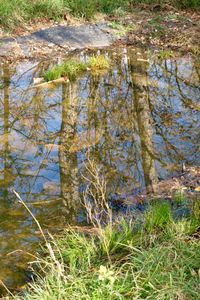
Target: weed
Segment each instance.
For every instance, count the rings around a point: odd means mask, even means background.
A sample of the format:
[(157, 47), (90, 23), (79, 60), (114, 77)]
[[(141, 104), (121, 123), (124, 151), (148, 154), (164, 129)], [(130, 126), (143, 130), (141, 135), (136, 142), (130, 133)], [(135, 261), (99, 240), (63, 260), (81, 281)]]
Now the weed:
[(161, 203), (157, 203), (149, 208), (150, 209), (146, 212), (145, 219), (145, 228), (150, 232), (156, 230), (160, 230), (167, 226), (166, 225), (171, 223), (172, 221), (172, 213), (170, 207), (168, 203), (163, 202)]
[(125, 35), (126, 34), (135, 28), (135, 26), (131, 25), (124, 25), (120, 22), (113, 21), (115, 22), (110, 22), (109, 25), (111, 28), (117, 31), (116, 34), (116, 35), (120, 37), (121, 36)]
[(158, 15), (147, 22), (150, 23), (148, 24), (155, 26), (162, 22), (162, 17), (159, 15)]
[(140, 233), (135, 231), (134, 228), (134, 224), (130, 223), (128, 223), (122, 218), (118, 224), (108, 224), (105, 228), (101, 230), (99, 235), (101, 250), (103, 254), (107, 254), (109, 258), (112, 254), (122, 253), (126, 254), (129, 247), (137, 244), (140, 238)]
[(175, 7), (182, 8), (198, 8), (200, 5), (200, 0), (168, 0), (160, 1), (162, 0), (132, 0), (132, 4), (144, 3), (149, 4), (163, 4), (167, 3), (170, 4)]
[(118, 9), (123, 10), (127, 9), (128, 6), (130, 2), (129, 0), (97, 0), (98, 6), (100, 11), (104, 12), (105, 13), (111, 14), (112, 13)]
[(94, 238), (91, 236), (89, 240), (85, 235), (80, 233), (76, 233), (76, 232), (72, 230), (65, 233), (67, 234), (62, 237), (62, 238), (58, 240), (58, 247), (61, 248), (63, 261), (70, 267), (71, 272), (76, 273), (80, 272), (79, 271), (79, 266), (86, 267), (84, 268), (90, 267), (96, 257), (97, 249)]
[(62, 77), (66, 77), (71, 81), (72, 81), (76, 80), (77, 76), (78, 76), (87, 70), (91, 70), (92, 72), (96, 72), (108, 69), (110, 66), (110, 61), (107, 59), (102, 55), (98, 56), (92, 56), (86, 64), (86, 62), (82, 62), (78, 60), (72, 59), (69, 60), (64, 62), (60, 65), (50, 67), (43, 75), (45, 81), (51, 81)]
[(184, 187), (183, 189), (177, 190), (174, 195), (173, 198), (173, 199), (176, 204), (180, 204), (185, 202), (187, 200), (186, 197), (184, 190)]
[(126, 11), (122, 8), (120, 7), (116, 9), (113, 11), (113, 14), (117, 17), (122, 17), (126, 15)]
[(111, 64), (109, 59), (106, 58), (102, 55), (98, 55), (100, 56), (93, 56), (89, 59), (88, 63), (88, 67), (90, 68), (92, 72), (96, 72), (106, 70), (110, 68), (110, 64)]
[(86, 64), (76, 60), (75, 60), (72, 59), (65, 62), (60, 65), (51, 67), (48, 71), (45, 72), (43, 76), (44, 76), (45, 81), (49, 81), (57, 79), (61, 77), (65, 77), (70, 78), (68, 79), (72, 81), (76, 80), (77, 76), (79, 75), (86, 70), (87, 66)]
[(155, 36), (156, 35), (162, 36), (164, 33), (164, 27), (161, 25), (162, 19), (163, 18), (159, 15), (157, 15), (157, 16), (150, 20), (149, 21), (148, 23), (151, 25), (152, 28)]
[(63, 72), (62, 67), (58, 66), (53, 66), (55, 67), (50, 68), (48, 71), (44, 72), (43, 77), (44, 75), (44, 80), (48, 82), (49, 81), (51, 81), (59, 78), (63, 76)]
[(0, 24), (6, 28), (12, 28), (22, 22), (24, 22), (32, 19), (44, 17), (52, 19), (57, 19), (65, 13), (67, 9), (64, 5), (63, 0), (38, 0), (34, 1), (16, 0), (10, 0), (8, 1), (0, 0)]
[(193, 201), (192, 209), (194, 217), (196, 218), (194, 219), (200, 220), (200, 200), (198, 196), (196, 199), (196, 200)]
[(192, 8), (199, 7), (200, 5), (200, 0), (184, 0), (180, 1), (176, 0), (172, 0), (172, 4), (175, 6), (179, 7), (180, 8), (190, 8), (194, 7)]
[(71, 59), (63, 64), (62, 69), (63, 67), (63, 74), (61, 75), (68, 77), (70, 81), (71, 80), (75, 80), (78, 75), (85, 71), (86, 71), (87, 67), (88, 66), (84, 63), (76, 60)]
[(172, 58), (174, 55), (173, 51), (167, 50), (162, 50), (160, 51), (159, 52), (158, 57), (163, 60), (166, 60)]

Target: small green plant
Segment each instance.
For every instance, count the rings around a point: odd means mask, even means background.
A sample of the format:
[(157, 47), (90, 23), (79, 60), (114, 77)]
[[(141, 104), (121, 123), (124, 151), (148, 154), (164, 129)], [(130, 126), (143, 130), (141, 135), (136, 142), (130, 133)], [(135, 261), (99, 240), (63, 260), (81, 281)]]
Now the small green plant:
[(159, 58), (163, 60), (166, 60), (172, 58), (174, 55), (173, 51), (169, 50), (161, 50), (158, 55)]
[(162, 17), (159, 15), (158, 15), (147, 22), (150, 23), (148, 24), (155, 26), (158, 24), (160, 24), (162, 21)]
[(191, 218), (179, 220), (178, 222), (173, 222), (173, 226), (172, 224), (171, 228), (174, 232), (177, 237), (177, 235), (182, 236), (180, 235), (184, 236), (193, 234), (198, 228), (199, 224), (198, 220), (192, 217)]
[(91, 236), (89, 240), (84, 234), (78, 233), (72, 230), (67, 232), (66, 231), (66, 235), (59, 239), (58, 244), (59, 249), (61, 249), (62, 253), (62, 258), (65, 264), (69, 266), (71, 271), (71, 272), (75, 273), (79, 272), (79, 268), (80, 264), (83, 267), (87, 268), (87, 266), (91, 266), (91, 263), (95, 260), (97, 252), (97, 247), (96, 247), (94, 238)]
[(92, 70), (90, 71), (95, 72), (106, 70), (111, 67), (110, 66), (110, 61), (102, 55), (98, 55), (100, 56), (92, 56), (89, 60), (88, 62), (81, 62), (80, 60), (72, 59), (69, 60), (64, 62), (60, 65), (50, 67), (43, 75), (45, 81), (50, 81), (58, 79), (62, 77), (65, 77), (72, 81), (76, 80), (77, 76), (88, 70)]
[(113, 21), (114, 22), (110, 22), (109, 25), (112, 29), (120, 30), (124, 30), (124, 28), (123, 24), (119, 22)]
[(63, 75), (63, 71), (61, 66), (55, 66), (51, 68), (45, 72), (43, 76), (44, 76), (44, 80), (48, 82), (49, 81), (51, 81), (62, 77)]
[(72, 81), (76, 80), (77, 76), (79, 75), (87, 69), (87, 65), (84, 63), (77, 60), (72, 59), (65, 62), (60, 65), (51, 67), (50, 69), (45, 72), (43, 76), (44, 76), (45, 81), (49, 81), (57, 79), (62, 77), (66, 77), (70, 80)]
[(193, 202), (192, 208), (193, 214), (195, 218), (196, 219), (200, 221), (200, 197), (197, 197)]
[(184, 187), (183, 189), (177, 190), (174, 195), (173, 198), (173, 199), (176, 204), (180, 204), (185, 202), (187, 200), (186, 197), (184, 190)]
[(101, 228), (99, 236), (102, 253), (108, 255), (108, 257), (114, 253), (122, 252), (126, 253), (127, 252), (127, 248), (126, 247), (137, 244), (138, 241), (140, 237), (140, 235), (138, 232), (134, 232), (133, 224), (129, 223), (123, 219), (121, 219), (119, 223), (114, 225), (110, 224), (108, 224), (105, 228)]
[(109, 25), (111, 28), (117, 31), (116, 34), (116, 35), (121, 36), (125, 35), (126, 34), (135, 28), (133, 25), (125, 25), (120, 22), (113, 21), (115, 22), (110, 22)]
[(119, 7), (113, 11), (113, 14), (117, 17), (122, 17), (126, 15), (126, 12), (123, 8)]
[(104, 57), (103, 55), (98, 55), (100, 56), (93, 56), (89, 59), (88, 63), (88, 67), (90, 68), (92, 72), (96, 72), (109, 69), (110, 68), (110, 64), (111, 64), (109, 59)]
[(87, 68), (87, 64), (86, 63), (71, 59), (63, 64), (63, 76), (65, 76), (69, 78), (71, 80), (75, 80), (77, 76), (84, 72)]
[(130, 1), (131, 0), (97, 0), (97, 4), (99, 8), (99, 10), (105, 13), (111, 14), (112, 13), (117, 9), (126, 10), (128, 8)]
[(172, 222), (172, 214), (171, 209), (168, 203), (163, 202), (161, 203), (156, 203), (155, 205), (151, 206), (150, 207), (145, 216), (145, 228), (149, 231), (158, 230), (162, 229)]
[(70, 13), (76, 17), (85, 17), (86, 19), (90, 19), (94, 17), (94, 16), (97, 11), (97, 5), (96, 1), (90, 0), (84, 1), (86, 0), (65, 0), (65, 4), (67, 7)]
[(157, 35), (162, 36), (164, 33), (164, 25), (163, 27), (161, 23), (163, 19), (162, 18), (160, 15), (158, 15), (147, 22), (150, 24), (153, 30), (154, 35), (157, 36)]

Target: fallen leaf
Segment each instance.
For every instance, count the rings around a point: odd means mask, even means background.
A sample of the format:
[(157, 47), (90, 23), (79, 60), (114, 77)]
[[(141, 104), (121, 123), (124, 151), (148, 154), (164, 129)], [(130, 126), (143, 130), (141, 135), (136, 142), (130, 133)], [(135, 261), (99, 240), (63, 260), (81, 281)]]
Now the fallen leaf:
[(195, 188), (196, 193), (197, 192), (200, 192), (200, 186), (199, 186)]

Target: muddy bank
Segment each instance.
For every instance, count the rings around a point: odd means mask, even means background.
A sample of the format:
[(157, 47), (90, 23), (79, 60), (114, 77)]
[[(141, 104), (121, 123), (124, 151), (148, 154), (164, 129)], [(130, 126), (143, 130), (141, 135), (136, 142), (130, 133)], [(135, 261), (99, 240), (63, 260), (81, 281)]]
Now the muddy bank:
[(109, 29), (108, 31), (108, 25), (105, 23), (101, 23), (97, 24), (84, 24), (77, 26), (72, 26), (58, 25), (50, 27), (51, 28), (41, 29), (30, 34), (20, 35), (19, 36), (2, 38), (0, 40), (0, 57), (5, 60), (12, 61), (26, 58), (27, 59), (35, 58), (36, 59), (47, 58), (51, 58), (53, 55), (66, 54), (71, 51), (76, 49), (93, 48), (100, 48), (110, 46), (116, 39), (116, 35), (115, 37)]
[(65, 54), (75, 49), (94, 48), (98, 48), (110, 46), (114, 43), (118, 45), (136, 45), (148, 48), (154, 48), (174, 50), (193, 53), (199, 55), (200, 50), (200, 16), (199, 12), (178, 10), (168, 5), (164, 6), (158, 6), (143, 5), (133, 9), (133, 12), (120, 16), (110, 16), (100, 18), (96, 23), (81, 23), (77, 24), (62, 20), (59, 22), (46, 21), (35, 24), (27, 24), (24, 26), (16, 28), (13, 34), (4, 34), (2, 29), (0, 35), (0, 55), (1, 61), (7, 61), (11, 62), (24, 58), (29, 59), (34, 58), (38, 59), (47, 58), (52, 58), (52, 56)]

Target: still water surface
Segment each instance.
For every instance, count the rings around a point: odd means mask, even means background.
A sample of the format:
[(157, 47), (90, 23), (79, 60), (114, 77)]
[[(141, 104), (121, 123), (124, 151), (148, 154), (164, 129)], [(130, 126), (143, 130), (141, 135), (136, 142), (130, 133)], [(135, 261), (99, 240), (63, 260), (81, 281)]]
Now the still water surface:
[[(112, 60), (112, 69), (101, 74), (85, 73), (74, 82), (41, 88), (33, 88), (33, 78), (41, 76), (42, 64), (27, 61), (17, 63), (15, 67), (10, 68), (5, 65), (0, 67), (0, 228), (0, 278), (10, 287), (20, 286), (27, 278), (26, 263), (32, 259), (22, 251), (33, 253), (39, 248), (40, 237), (32, 218), (18, 202), (12, 191), (14, 189), (19, 193), (45, 229), (53, 231), (63, 227), (65, 223), (82, 224), (85, 220), (81, 202), (85, 181), (81, 175), (87, 176), (87, 152), (101, 169), (107, 182), (107, 191), (108, 195), (138, 191), (143, 187), (148, 186), (158, 179), (166, 179), (179, 170), (183, 161), (190, 165), (196, 165), (200, 163), (199, 147), (200, 133), (200, 85), (199, 60), (189, 56), (160, 60), (155, 55), (139, 52), (141, 50), (129, 48), (103, 52)], [(78, 54), (84, 61), (90, 55), (86, 52)]]

